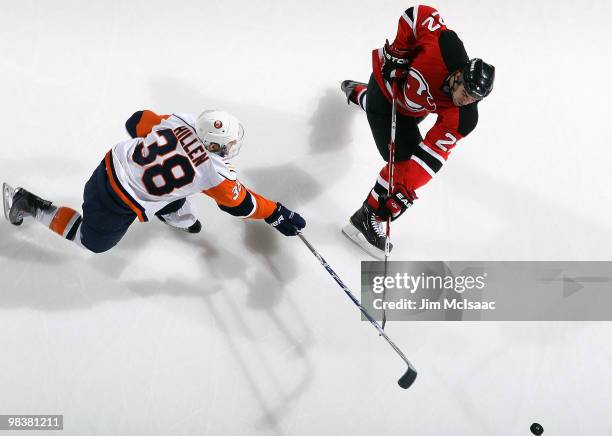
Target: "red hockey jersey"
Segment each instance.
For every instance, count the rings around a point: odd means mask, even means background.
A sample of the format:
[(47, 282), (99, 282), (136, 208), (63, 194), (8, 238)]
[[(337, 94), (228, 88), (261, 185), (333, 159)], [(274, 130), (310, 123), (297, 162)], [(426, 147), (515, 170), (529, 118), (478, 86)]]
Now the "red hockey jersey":
[[(476, 126), (478, 118), (477, 103), (461, 107), (454, 106), (449, 90), (445, 89), (447, 76), (460, 69), (469, 59), (462, 42), (454, 31), (448, 29), (443, 19), (435, 8), (423, 5), (408, 8), (399, 19), (398, 30), (393, 46), (399, 49), (409, 49), (416, 53), (405, 81), (401, 86), (398, 101), (398, 112), (405, 116), (420, 117), (432, 113), (437, 114), (437, 122), (427, 133), (421, 147), (425, 152), (422, 159), (416, 154), (413, 159), (432, 177), (448, 157), (451, 149), (456, 145), (457, 141), (469, 134)], [(391, 101), (392, 85), (382, 78), (382, 66), (384, 62), (383, 50), (380, 48), (373, 51), (373, 75), (384, 95)], [(427, 180), (423, 180), (415, 185), (421, 185)]]

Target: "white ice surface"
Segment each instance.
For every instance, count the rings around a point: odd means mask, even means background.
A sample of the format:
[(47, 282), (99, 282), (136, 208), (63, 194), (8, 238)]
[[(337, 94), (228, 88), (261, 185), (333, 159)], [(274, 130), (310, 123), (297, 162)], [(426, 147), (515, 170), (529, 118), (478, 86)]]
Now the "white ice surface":
[[(0, 413), (64, 413), (66, 435), (379, 435), (528, 435), (530, 422), (539, 421), (550, 435), (611, 435), (612, 325), (603, 323), (391, 323), (388, 331), (421, 371), (413, 389), (403, 392), (395, 383), (405, 368), (300, 242), (282, 237), (264, 223), (236, 221), (202, 196), (197, 201), (206, 232), (198, 236), (178, 234), (160, 223), (136, 224), (117, 248), (101, 256), (88, 255), (32, 222), (18, 229), (0, 222)], [(28, 188), (63, 205), (80, 206), (83, 185), (110, 146), (125, 137), (123, 122), (135, 110), (150, 108), (159, 112), (194, 112), (215, 106), (235, 113), (246, 127), (246, 142), (236, 162), (246, 185), (303, 213), (309, 222), (305, 233), (352, 289), (359, 290), (361, 254), (338, 231), (363, 199), (382, 164), (372, 140), (364, 114), (346, 104), (338, 83), (345, 78), (368, 80), (371, 50), (394, 36), (397, 18), (410, 4), (394, 1), (117, 1), (0, 1), (0, 179)], [(609, 55), (612, 9), (607, 1), (482, 2), (461, 0), (436, 3), (451, 28), (459, 32), (471, 56), (482, 56), (497, 66), (496, 92), (481, 105), (478, 129), (458, 145), (440, 175), (420, 192), (420, 200), (393, 229), (396, 260), (609, 260), (612, 253)]]

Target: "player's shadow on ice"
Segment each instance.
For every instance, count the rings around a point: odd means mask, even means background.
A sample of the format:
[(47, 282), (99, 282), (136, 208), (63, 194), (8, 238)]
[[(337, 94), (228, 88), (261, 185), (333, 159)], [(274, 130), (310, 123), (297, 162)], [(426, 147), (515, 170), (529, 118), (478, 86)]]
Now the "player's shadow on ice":
[[(257, 192), (282, 203), (291, 209), (305, 216), (306, 212), (298, 207), (316, 198), (323, 191), (324, 187), (314, 176), (297, 164), (291, 163), (285, 164), (273, 164), (260, 167), (251, 167), (243, 173), (241, 178), (247, 186), (252, 187)], [(258, 246), (251, 244), (252, 250), (259, 250)], [(265, 244), (259, 244), (260, 246), (265, 247)], [(307, 214), (304, 218), (308, 219)]]
[[(0, 226), (0, 256), (3, 266), (10, 268), (3, 295), (0, 304), (6, 307), (30, 307), (42, 310), (76, 310), (106, 301), (130, 299), (135, 296), (129, 292), (130, 287), (139, 289), (136, 295), (146, 295), (158, 293), (199, 298), (210, 293), (209, 289), (219, 289), (218, 284), (228, 280), (240, 280), (249, 290), (246, 306), (256, 310), (273, 309), (281, 301), (285, 286), (295, 279), (299, 272), (295, 261), (290, 254), (287, 246), (280, 246), (283, 238), (265, 224), (253, 222), (244, 223), (244, 243), (247, 251), (236, 254), (222, 247), (222, 239), (210, 242), (210, 234), (191, 235), (174, 230), (160, 223), (139, 224), (134, 223), (122, 241), (112, 251), (94, 256), (49, 232), (37, 223), (28, 222), (17, 228), (3, 221)], [(161, 263), (175, 261), (175, 256), (152, 242), (160, 240), (179, 240), (187, 246), (183, 255), (200, 257), (202, 276), (196, 287), (155, 286), (146, 292), (133, 281), (125, 281), (123, 277), (129, 277), (129, 270), (137, 254), (153, 249), (160, 250), (158, 258)], [(88, 294), (87, 300), (73, 298), (70, 286), (62, 286), (62, 280), (67, 280), (72, 285), (82, 276), (88, 277), (87, 270), (105, 280), (104, 292), (84, 289)]]
[[(298, 274), (297, 264), (281, 250), (283, 239), (265, 224), (247, 221), (244, 225), (244, 243), (248, 253), (235, 254), (221, 246), (219, 240), (212, 242), (206, 238), (177, 232), (162, 226), (152, 230), (170, 235), (190, 246), (186, 251), (191, 256), (199, 256), (202, 262), (202, 279), (194, 282), (177, 279), (170, 279), (164, 282), (152, 280), (134, 280), (127, 283), (127, 287), (133, 292), (143, 297), (162, 294), (173, 296), (196, 296), (204, 303), (210, 323), (222, 333), (228, 347), (244, 378), (251, 393), (259, 404), (262, 414), (257, 426), (271, 430), (275, 434), (282, 434), (279, 424), (280, 418), (290, 412), (294, 404), (311, 384), (314, 370), (307, 352), (312, 340), (312, 332), (300, 309), (285, 292), (285, 285), (292, 281)], [(232, 296), (233, 290), (225, 284), (238, 279), (247, 286), (248, 292), (245, 303), (249, 309), (262, 311), (280, 334), (283, 342), (294, 350), (294, 356), (303, 363), (299, 366), (301, 374), (293, 386), (281, 383), (259, 344), (259, 333), (253, 330), (244, 318), (242, 306), (238, 306)], [(137, 236), (124, 247), (129, 250), (140, 246), (146, 241)], [(274, 387), (282, 400), (275, 399), (273, 403), (266, 399), (270, 386)], [(248, 351), (234, 339), (237, 334), (249, 340)], [(257, 268), (254, 274), (248, 269), (255, 263), (266, 268)], [(285, 321), (287, 312), (291, 313), (291, 328)], [(284, 297), (284, 308), (279, 312), (276, 308)], [(208, 290), (202, 289), (201, 282), (209, 283)], [(220, 306), (231, 309), (223, 312), (219, 311)], [(257, 365), (258, 371), (253, 371), (253, 365)], [(297, 327), (301, 334), (294, 333)]]
[[(246, 381), (246, 385), (260, 406), (261, 416), (256, 424), (277, 434), (283, 434), (279, 423), (282, 416), (286, 415), (312, 382), (314, 369), (307, 352), (312, 340), (312, 332), (300, 309), (289, 296), (285, 296), (283, 310), (278, 312), (277, 307), (283, 296), (285, 284), (293, 280), (298, 272), (297, 266), (282, 249), (283, 238), (263, 223), (244, 223), (244, 243), (248, 252), (235, 254), (221, 245), (221, 239), (181, 233), (160, 223), (141, 225), (135, 224), (116, 248), (103, 255), (88, 255), (35, 223), (24, 224), (24, 228), (16, 229), (4, 222), (0, 229), (0, 253), (4, 265), (12, 265), (11, 280), (3, 290), (0, 304), (4, 307), (26, 307), (48, 311), (82, 310), (105, 302), (154, 297), (160, 295), (184, 298), (194, 298), (203, 304), (205, 312), (188, 311), (184, 315), (221, 332), (233, 357)], [(170, 276), (160, 279), (128, 279), (131, 260), (136, 258), (136, 252), (161, 248), (152, 242), (159, 239), (177, 239), (186, 245), (183, 255), (201, 258), (201, 277), (196, 280)], [(261, 334), (249, 326), (243, 315), (244, 307), (262, 312), (279, 332), (278, 346), (285, 350), (289, 347), (300, 364), (291, 365), (299, 374), (291, 384), (281, 383), (258, 341)], [(235, 280), (243, 281), (249, 291), (245, 297), (235, 293), (230, 282)], [(159, 256), (160, 262), (173, 261), (169, 252), (160, 250)], [(274, 401), (268, 399), (270, 386), (275, 387)], [(248, 270), (255, 263), (259, 266), (254, 274)], [(248, 342), (238, 341), (235, 336), (247, 338)], [(91, 277), (83, 283), (79, 283), (83, 277)], [(288, 313), (292, 325), (287, 325)], [(258, 369), (252, 370), (254, 363)]]
[[(177, 294), (201, 297), (200, 289), (206, 293), (204, 284), (215, 283), (215, 289), (223, 288), (223, 283), (229, 280), (242, 282), (248, 288), (247, 307), (260, 310), (272, 309), (280, 303), (287, 284), (291, 283), (299, 273), (296, 262), (286, 246), (282, 246), (283, 238), (265, 224), (257, 222), (245, 222), (243, 226), (245, 250), (237, 254), (229, 249), (224, 248), (222, 238), (215, 238), (205, 229), (201, 235), (187, 234), (170, 228), (160, 223), (155, 222), (142, 225), (138, 223), (134, 223), (122, 241), (111, 252), (88, 259), (88, 265), (109, 277), (123, 277), (130, 266), (130, 260), (137, 254), (146, 250), (159, 249), (160, 244), (154, 244), (157, 239), (179, 241), (186, 246), (181, 255), (199, 259), (201, 264), (202, 279), (198, 288), (193, 288), (189, 291), (177, 290)], [(170, 253), (162, 251), (159, 256), (160, 261), (175, 261)], [(168, 291), (167, 295), (174, 295), (173, 291)], [(129, 283), (138, 287), (135, 281)], [(161, 287), (154, 288), (162, 292)]]
[[(326, 90), (324, 95), (319, 99), (317, 107), (308, 121), (311, 128), (308, 140), (312, 154), (336, 152), (342, 151), (347, 148), (352, 141), (351, 126), (352, 121), (355, 117), (356, 112), (353, 108), (347, 107), (346, 100), (342, 92), (338, 89), (330, 89)], [(342, 167), (338, 169), (342, 172)]]
[[(245, 142), (241, 154), (236, 161), (239, 177), (254, 181), (252, 189), (270, 197), (279, 192), (283, 197), (278, 199), (289, 204), (295, 196), (300, 202), (314, 199), (335, 184), (351, 168), (352, 154), (346, 150), (352, 142), (351, 123), (359, 111), (347, 106), (345, 97), (339, 89), (329, 88), (324, 91), (312, 113), (300, 114), (277, 110), (261, 105), (219, 100), (215, 95), (206, 95), (184, 81), (168, 76), (151, 81), (151, 89), (157, 103), (154, 109), (162, 112), (185, 111), (197, 114), (205, 108), (217, 108), (234, 113), (245, 126)], [(265, 165), (257, 166), (251, 162), (261, 161), (261, 156), (267, 157)], [(289, 192), (290, 196), (282, 195)]]
[[(11, 273), (14, 274), (19, 270), (14, 266), (21, 264), (28, 266), (38, 264), (45, 264), (58, 265), (66, 262), (67, 258), (61, 255), (58, 250), (40, 245), (33, 236), (31, 231), (31, 227), (36, 226), (36, 223), (25, 223), (18, 229), (7, 223), (2, 216), (4, 222), (0, 223), (0, 258), (2, 258), (3, 266), (7, 267), (12, 264)], [(5, 286), (11, 283), (13, 276), (9, 275), (5, 281)]]
[[(224, 248), (220, 240), (212, 242), (206, 235), (193, 236), (178, 233), (159, 224), (142, 226), (136, 223), (117, 247), (108, 253), (83, 259), (70, 259), (70, 268), (88, 270), (103, 283), (98, 288), (83, 289), (87, 298), (75, 298), (75, 290), (60, 289), (56, 286), (36, 288), (35, 281), (27, 282), (29, 291), (14, 299), (9, 305), (35, 307), (42, 310), (77, 310), (107, 301), (122, 300), (160, 295), (195, 298), (204, 302), (216, 319), (214, 327), (221, 325), (212, 302), (234, 289), (225, 289), (222, 284), (230, 278), (243, 283), (248, 290), (245, 302), (247, 308), (264, 312), (303, 361), (310, 367), (306, 352), (311, 339), (310, 329), (300, 310), (286, 294), (286, 288), (299, 274), (298, 264), (294, 256), (298, 256), (288, 243), (264, 223), (245, 223), (243, 240), (245, 252), (237, 254)], [(206, 107), (217, 107), (233, 112), (247, 123), (247, 139), (253, 148), (249, 153), (244, 153), (238, 165), (245, 169), (239, 175), (255, 190), (280, 201), (308, 217), (308, 212), (298, 207), (316, 198), (350, 168), (343, 150), (350, 144), (349, 123), (355, 112), (346, 107), (343, 95), (327, 89), (311, 115), (298, 115), (242, 103), (233, 104), (204, 97), (175, 79), (165, 79), (155, 83), (153, 89), (160, 97), (155, 99), (159, 104), (152, 108), (163, 112), (182, 111), (197, 113)], [(201, 279), (194, 281), (170, 277), (159, 280), (124, 280), (137, 254), (160, 245), (151, 243), (161, 238), (177, 238), (190, 247), (187, 251), (202, 259)], [(277, 421), (310, 382), (307, 374), (295, 388), (283, 394), (284, 400), (279, 407), (271, 407), (260, 397), (263, 414), (261, 425), (278, 430)], [(35, 245), (29, 250), (33, 259), (50, 259), (54, 262), (63, 262), (63, 254), (58, 250), (57, 256), (50, 256), (43, 247)], [(291, 330), (275, 309), (282, 302), (290, 307), (293, 313)], [(248, 165), (249, 156), (269, 156), (267, 164), (259, 166)], [(245, 373), (255, 396), (259, 398), (257, 380)], [(241, 310), (236, 310), (230, 321), (242, 324)], [(334, 165), (333, 152), (340, 152), (342, 165)], [(46, 282), (51, 272), (45, 271), (37, 281)], [(229, 345), (236, 332), (228, 330), (226, 336)], [(162, 264), (165, 257), (173, 258), (163, 251), (158, 258)], [(295, 323), (300, 326), (301, 336), (294, 335)], [(247, 334), (248, 329), (241, 329), (241, 334)], [(261, 157), (250, 162), (262, 162)]]

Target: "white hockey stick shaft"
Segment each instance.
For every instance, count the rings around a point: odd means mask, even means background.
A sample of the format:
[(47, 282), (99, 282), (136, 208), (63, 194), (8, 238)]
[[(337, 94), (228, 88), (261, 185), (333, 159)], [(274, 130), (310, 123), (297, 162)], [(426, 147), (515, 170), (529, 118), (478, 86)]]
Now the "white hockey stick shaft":
[[(392, 85), (392, 102), (391, 125), (391, 131), (389, 147), (388, 176), (388, 183), (387, 194), (389, 198), (392, 195), (394, 186), (394, 165), (395, 145), (396, 131), (397, 109), (397, 84), (396, 80), (393, 80)], [(384, 275), (386, 279), (388, 268), (388, 258), (390, 254), (391, 224), (391, 217), (387, 217), (385, 243)], [(386, 311), (383, 306), (382, 328), (385, 328), (387, 318), (386, 315)], [(386, 299), (386, 285), (383, 290), (383, 294), (382, 298), (384, 303)]]
[(403, 376), (399, 379), (398, 383), (403, 389), (407, 389), (414, 381), (416, 379), (417, 373), (415, 368), (399, 348), (387, 335), (379, 324), (365, 309), (360, 302), (338, 276), (326, 261), (309, 242), (301, 233), (297, 234), (302, 241), (328, 272), (371, 324), (376, 328), (379, 333), (402, 359), (406, 363), (408, 367)]

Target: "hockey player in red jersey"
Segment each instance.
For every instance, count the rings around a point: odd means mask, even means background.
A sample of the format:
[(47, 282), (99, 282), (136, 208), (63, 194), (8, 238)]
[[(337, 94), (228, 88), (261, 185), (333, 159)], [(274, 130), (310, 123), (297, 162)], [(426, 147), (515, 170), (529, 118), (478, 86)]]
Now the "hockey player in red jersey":
[[(382, 222), (387, 219), (396, 220), (417, 198), (415, 191), (429, 181), (439, 171), (458, 141), (468, 135), (476, 126), (478, 119), (478, 103), (492, 92), (495, 73), (494, 67), (478, 58), (469, 59), (463, 44), (455, 32), (449, 29), (437, 10), (429, 6), (421, 5), (408, 8), (400, 18), (396, 37), (393, 44), (386, 43), (384, 47), (373, 51), (373, 72), (368, 84), (347, 80), (343, 81), (341, 87), (349, 101), (361, 107), (366, 113), (377, 148), (385, 161), (389, 161), (393, 83), (395, 80), (398, 92), (393, 184), (390, 197), (388, 193), (388, 164), (383, 167), (373, 188), (360, 208), (350, 217), (350, 223), (342, 230), (346, 235), (375, 257), (384, 257), (385, 237)], [(417, 125), (429, 114), (437, 114), (436, 122), (423, 139)]]
[(85, 186), (82, 214), (71, 208), (63, 206), (58, 207), (22, 188), (14, 189), (6, 183), (2, 186), (5, 218), (15, 225), (21, 225), (25, 217), (32, 217), (59, 235), (95, 253), (105, 252), (115, 246), (125, 234), (134, 220), (145, 222), (153, 215), (170, 226), (192, 233), (198, 233), (202, 228), (190, 199), (193, 194), (202, 193), (214, 199), (221, 210), (238, 217), (264, 220), (285, 235), (294, 237), (305, 225), (304, 219), (281, 204), (270, 200), (247, 188), (238, 181), (235, 170), (229, 160), (238, 154), (242, 143), (244, 129), (237, 119), (226, 111), (206, 110), (197, 119), (188, 114), (158, 115), (151, 111), (137, 111), (126, 121), (126, 128), (132, 139), (118, 143), (108, 152)]

